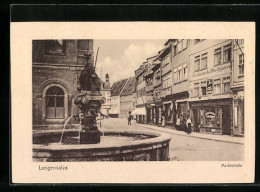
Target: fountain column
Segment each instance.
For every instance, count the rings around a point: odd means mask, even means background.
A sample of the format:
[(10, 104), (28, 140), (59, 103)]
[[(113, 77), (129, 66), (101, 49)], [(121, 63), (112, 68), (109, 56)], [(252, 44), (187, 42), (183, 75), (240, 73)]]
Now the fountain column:
[(81, 123), (80, 140), (80, 144), (90, 144), (99, 143), (101, 134), (97, 127), (96, 117), (97, 117), (101, 107), (102, 103), (105, 103), (105, 99), (100, 92), (101, 85), (100, 80), (96, 73), (95, 74), (95, 69), (92, 63), (88, 62), (92, 56), (87, 52), (83, 55), (87, 62), (84, 69), (81, 73), (79, 78), (78, 95), (74, 102), (78, 106), (80, 110), (79, 118)]

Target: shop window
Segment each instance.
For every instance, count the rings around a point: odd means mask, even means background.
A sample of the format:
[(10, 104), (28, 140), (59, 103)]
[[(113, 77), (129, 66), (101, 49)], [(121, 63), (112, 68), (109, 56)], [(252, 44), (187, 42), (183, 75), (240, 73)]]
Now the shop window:
[(219, 48), (215, 50), (214, 57), (214, 64), (217, 65), (221, 64), (221, 48)]
[(64, 117), (64, 93), (62, 89), (58, 87), (54, 86), (54, 87), (49, 88), (46, 93), (46, 106), (47, 110), (46, 111), (46, 117), (52, 119), (63, 119)]
[(227, 93), (231, 92), (230, 87), (230, 77), (225, 77), (227, 78), (223, 78), (223, 93)]
[(221, 93), (220, 84), (221, 86), (220, 81), (220, 79), (216, 79), (215, 81), (214, 79), (214, 83), (213, 92), (215, 94), (220, 94)]
[(245, 55), (241, 54), (239, 56), (239, 75), (243, 75), (244, 73), (244, 56)]
[(223, 55), (224, 59), (223, 57), (224, 60), (224, 63), (230, 62), (231, 60), (231, 45), (227, 45), (229, 46), (225, 46), (224, 49)]
[(201, 69), (207, 69), (207, 53), (203, 54), (202, 53), (201, 60)]
[(194, 86), (194, 97), (200, 96), (199, 95), (199, 83), (195, 83)]
[(199, 71), (200, 69), (200, 55), (198, 56), (196, 56), (194, 60), (194, 71)]
[(201, 95), (204, 96), (207, 94), (207, 87), (206, 89), (207, 84), (206, 81), (202, 81), (204, 82), (201, 82)]
[(55, 55), (64, 55), (65, 53), (65, 48), (63, 40), (47, 40), (45, 44), (45, 52), (46, 54)]

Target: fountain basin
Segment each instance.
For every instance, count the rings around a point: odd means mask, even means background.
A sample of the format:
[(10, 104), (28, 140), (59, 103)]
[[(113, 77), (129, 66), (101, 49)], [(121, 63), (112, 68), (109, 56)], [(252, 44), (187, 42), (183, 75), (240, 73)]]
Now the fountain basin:
[(93, 161), (169, 161), (169, 146), (170, 138), (168, 134), (149, 131), (131, 131), (105, 130), (99, 144), (79, 144), (79, 140), (77, 137), (79, 133), (75, 130), (66, 130), (64, 133), (64, 139), (62, 144), (58, 143), (61, 135), (62, 130), (50, 130), (46, 131), (39, 131), (34, 133), (33, 140), (33, 161), (38, 162), (38, 161), (51, 162), (58, 162)]

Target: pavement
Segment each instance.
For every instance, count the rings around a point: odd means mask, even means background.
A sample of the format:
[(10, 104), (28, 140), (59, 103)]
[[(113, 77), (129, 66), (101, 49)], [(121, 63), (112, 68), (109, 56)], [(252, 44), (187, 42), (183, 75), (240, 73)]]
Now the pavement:
[(235, 137), (228, 135), (220, 135), (205, 133), (191, 132), (193, 133), (187, 134), (187, 133), (183, 131), (179, 131), (174, 128), (170, 127), (158, 127), (160, 126), (146, 124), (134, 123), (135, 124), (141, 127), (143, 127), (160, 131), (177, 135), (185, 136), (189, 137), (193, 137), (198, 138), (210, 140), (219, 141), (231, 143), (240, 144), (244, 144), (244, 137)]

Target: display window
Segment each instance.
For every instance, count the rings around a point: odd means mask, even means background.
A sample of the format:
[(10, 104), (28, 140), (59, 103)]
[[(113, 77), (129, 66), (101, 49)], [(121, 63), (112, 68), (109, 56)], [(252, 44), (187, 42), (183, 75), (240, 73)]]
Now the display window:
[(207, 108), (203, 108), (199, 109), (200, 120), (200, 124), (202, 127), (213, 128), (221, 128), (222, 124), (222, 110), (221, 108), (213, 107), (205, 107)]

